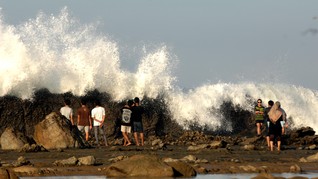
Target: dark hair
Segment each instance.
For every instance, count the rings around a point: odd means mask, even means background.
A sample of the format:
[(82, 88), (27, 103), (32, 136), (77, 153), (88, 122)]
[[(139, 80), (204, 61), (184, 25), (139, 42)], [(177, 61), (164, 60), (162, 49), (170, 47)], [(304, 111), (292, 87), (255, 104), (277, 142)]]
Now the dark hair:
[(135, 103), (139, 103), (140, 101), (138, 97), (135, 97), (134, 100)]
[(262, 100), (260, 99), (256, 100), (262, 102)]
[(101, 104), (100, 100), (96, 99), (94, 103), (96, 104), (94, 105), (101, 106)]
[(268, 105), (273, 106), (274, 104), (275, 103), (271, 100), (269, 100), (268, 103)]
[(129, 108), (130, 107), (134, 104), (133, 100), (128, 100), (127, 105), (128, 103)]
[(70, 99), (64, 99), (64, 103), (67, 105), (70, 105), (71, 103)]
[(82, 97), (81, 102), (82, 105), (86, 105), (87, 101), (83, 98)]

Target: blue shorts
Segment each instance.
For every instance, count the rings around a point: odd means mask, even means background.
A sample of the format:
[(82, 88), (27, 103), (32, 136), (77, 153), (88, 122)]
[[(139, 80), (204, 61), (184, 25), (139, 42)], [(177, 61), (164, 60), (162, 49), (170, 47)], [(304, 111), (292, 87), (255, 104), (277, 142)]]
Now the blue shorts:
[(142, 133), (143, 131), (143, 126), (141, 122), (133, 122), (133, 131), (136, 132)]

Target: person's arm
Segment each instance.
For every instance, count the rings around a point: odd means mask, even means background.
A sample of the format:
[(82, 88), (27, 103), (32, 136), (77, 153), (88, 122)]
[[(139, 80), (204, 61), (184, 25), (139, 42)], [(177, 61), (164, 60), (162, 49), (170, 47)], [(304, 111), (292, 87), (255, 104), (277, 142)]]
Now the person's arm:
[(285, 128), (288, 128), (287, 115), (284, 111), (284, 113), (285, 121), (284, 119), (285, 123)]
[(102, 116), (102, 121), (100, 123), (100, 127), (102, 127), (105, 119), (105, 115)]
[(90, 114), (89, 117), (90, 129), (92, 129), (92, 118)]
[(254, 112), (257, 116), (258, 115), (260, 111), (259, 111), (257, 107), (254, 108)]
[(265, 108), (263, 107), (261, 107), (259, 113), (260, 115), (264, 115)]
[(80, 117), (79, 113), (77, 116), (78, 116), (77, 119), (77, 125), (79, 125)]
[(71, 124), (74, 125), (73, 114), (72, 112), (69, 117), (71, 121)]

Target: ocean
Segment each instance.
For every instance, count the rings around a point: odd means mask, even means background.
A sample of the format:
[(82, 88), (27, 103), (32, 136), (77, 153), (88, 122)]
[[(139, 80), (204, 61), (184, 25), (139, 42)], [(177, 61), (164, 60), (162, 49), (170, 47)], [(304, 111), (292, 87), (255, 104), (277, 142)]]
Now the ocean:
[(184, 89), (177, 85), (177, 77), (173, 75), (177, 67), (178, 60), (167, 46), (161, 45), (156, 48), (148, 50), (146, 46), (141, 50), (136, 70), (132, 71), (122, 68), (122, 61), (118, 43), (109, 37), (98, 32), (96, 24), (83, 24), (69, 15), (67, 9), (63, 9), (57, 16), (40, 13), (35, 19), (31, 19), (16, 26), (5, 23), (2, 16), (0, 16), (0, 96), (11, 95), (24, 99), (30, 99), (35, 91), (42, 88), (46, 88), (52, 93), (64, 93), (69, 92), (79, 96), (84, 95), (87, 91), (96, 89), (102, 92), (107, 92), (114, 101), (120, 101), (138, 96), (146, 96), (152, 99), (162, 95), (172, 116), (175, 121), (186, 129), (192, 122), (213, 130), (233, 131), (233, 127), (230, 121), (224, 122), (226, 117), (221, 105), (228, 101), (238, 110), (246, 110), (252, 112), (257, 99), (261, 98), (265, 107), (268, 100), (279, 101), (286, 112), (291, 129), (308, 125), (318, 132), (318, 119), (316, 113), (318, 109), (318, 91), (291, 84), (286, 84), (274, 82), (261, 82), (246, 81), (234, 83), (219, 82), (214, 84), (206, 83), (192, 89)]
[[(223, 179), (243, 179), (256, 177), (259, 174), (209, 174), (205, 175), (198, 175), (195, 177), (188, 178), (191, 179), (208, 179), (212, 178)], [(105, 179), (108, 177), (102, 176), (55, 176), (53, 177), (21, 177), (21, 179), (82, 179), (86, 178), (97, 179)], [(290, 173), (284, 173), (280, 174), (272, 174), (273, 176), (278, 177), (290, 178), (295, 177), (308, 178), (312, 178), (317, 177), (317, 173), (300, 174)], [(173, 179), (172, 177), (170, 178), (162, 178), (163, 179)], [(132, 177), (132, 179), (135, 179), (135, 177)], [(145, 179), (148, 177), (142, 177)], [(182, 177), (184, 179), (188, 179), (183, 177)], [(158, 178), (158, 179), (162, 179), (160, 178)]]

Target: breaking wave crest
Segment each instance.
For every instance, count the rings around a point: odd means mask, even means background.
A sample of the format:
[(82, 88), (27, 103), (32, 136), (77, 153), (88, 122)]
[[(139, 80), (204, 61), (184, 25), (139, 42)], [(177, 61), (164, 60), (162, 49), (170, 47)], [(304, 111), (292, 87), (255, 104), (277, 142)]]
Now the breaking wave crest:
[(42, 88), (47, 88), (53, 93), (63, 93), (70, 92), (79, 96), (84, 95), (87, 91), (96, 89), (110, 94), (113, 100), (117, 101), (138, 96), (146, 96), (150, 98), (156, 98), (159, 94), (163, 94), (173, 119), (187, 129), (192, 122), (215, 130), (233, 131), (233, 125), (229, 122), (224, 123), (226, 117), (225, 113), (226, 109), (222, 108), (223, 102), (230, 102), (236, 110), (242, 110), (252, 111), (256, 99), (261, 98), (265, 103), (269, 100), (280, 101), (294, 127), (311, 126), (314, 130), (318, 131), (318, 120), (315, 114), (318, 104), (318, 95), (317, 91), (293, 85), (276, 83), (259, 83), (249, 82), (206, 84), (190, 90), (184, 91), (174, 84), (177, 78), (173, 75), (173, 71), (176, 67), (177, 59), (165, 45), (161, 45), (140, 57), (138, 66), (135, 72), (122, 69), (118, 44), (107, 36), (97, 32), (96, 28), (98, 24), (83, 24), (69, 15), (66, 7), (57, 16), (40, 13), (37, 17), (17, 26), (5, 24), (0, 16), (0, 85), (0, 96), (13, 95), (25, 99), (30, 99), (35, 91)]

